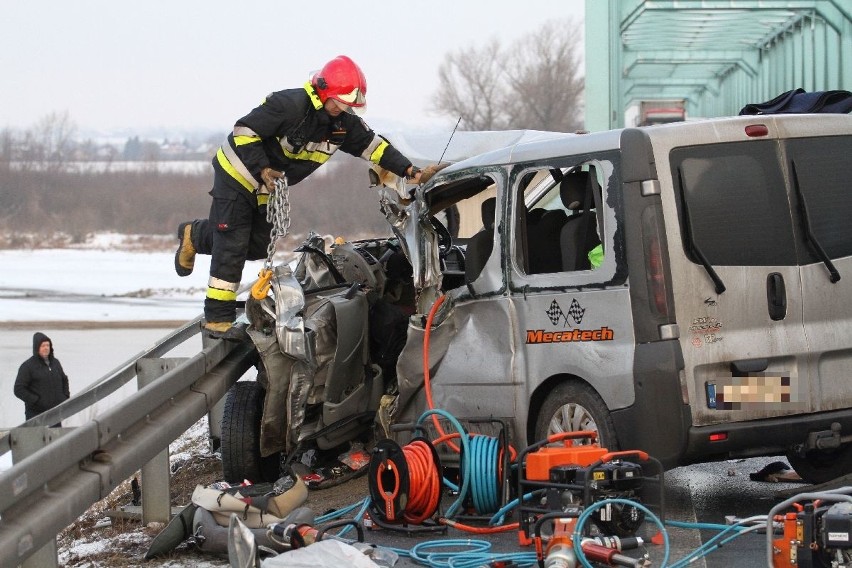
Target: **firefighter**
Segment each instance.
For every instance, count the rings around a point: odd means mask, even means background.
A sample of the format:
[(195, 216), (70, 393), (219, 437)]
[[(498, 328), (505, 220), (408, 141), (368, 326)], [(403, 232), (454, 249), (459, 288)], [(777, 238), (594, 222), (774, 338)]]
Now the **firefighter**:
[(348, 57), (341, 55), (331, 60), (302, 87), (270, 93), (261, 104), (237, 122), (213, 160), (214, 178), (209, 218), (180, 223), (178, 230), (179, 245), (175, 257), (175, 270), (180, 277), (192, 273), (196, 254), (211, 254), (210, 274), (204, 308), (205, 330), (211, 337), (239, 341), (248, 339), (243, 326), (234, 326), (237, 293), (245, 261), (265, 258), (272, 228), (266, 217), (266, 206), (277, 179), (285, 176), (289, 185), (297, 184), (327, 161), (336, 150), (360, 157), (415, 183), (421, 183), (421, 171), (383, 138), (372, 131), (357, 115), (365, 110), (367, 86), (365, 76), (357, 64)]

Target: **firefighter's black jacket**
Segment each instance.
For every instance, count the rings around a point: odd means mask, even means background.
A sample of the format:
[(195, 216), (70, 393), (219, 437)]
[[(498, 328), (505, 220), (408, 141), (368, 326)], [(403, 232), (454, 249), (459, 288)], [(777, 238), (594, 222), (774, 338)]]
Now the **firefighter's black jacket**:
[(263, 103), (236, 122), (234, 129), (213, 160), (214, 168), (235, 180), (251, 192), (261, 183), (260, 171), (267, 166), (285, 173), (289, 184), (296, 184), (326, 162), (335, 151), (339, 149), (354, 156), (364, 158), (402, 177), (411, 163), (406, 157), (368, 127), (358, 116), (344, 112), (334, 118), (325, 111), (312, 86), (308, 83), (302, 89), (288, 89), (270, 94)]

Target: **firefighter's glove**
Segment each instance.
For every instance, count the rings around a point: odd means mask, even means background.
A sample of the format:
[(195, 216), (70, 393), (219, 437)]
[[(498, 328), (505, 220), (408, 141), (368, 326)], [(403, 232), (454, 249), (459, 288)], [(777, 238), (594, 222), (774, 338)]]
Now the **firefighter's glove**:
[(261, 177), (264, 184), (267, 189), (270, 193), (274, 192), (275, 188), (275, 183), (277, 179), (284, 177), (284, 174), (269, 167), (261, 169)]
[(405, 179), (410, 183), (416, 184), (420, 182), (421, 173), (421, 169), (417, 166), (411, 165), (406, 172)]
[(431, 164), (422, 169), (420, 173), (419, 183), (424, 184), (428, 182), (437, 172), (449, 165), (447, 162), (442, 164)]

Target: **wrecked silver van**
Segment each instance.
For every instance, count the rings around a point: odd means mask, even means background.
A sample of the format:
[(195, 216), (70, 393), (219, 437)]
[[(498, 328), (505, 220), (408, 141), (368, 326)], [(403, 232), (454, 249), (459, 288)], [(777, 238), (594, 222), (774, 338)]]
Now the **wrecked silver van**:
[[(306, 244), (298, 267), (276, 267), (272, 298), (246, 307), (265, 370), (260, 456), (292, 451), (306, 438), (330, 448), (378, 424), (390, 435), (392, 423), (412, 423), (428, 408), (426, 387), (435, 405), (462, 420), (497, 419), (506, 423), (518, 449), (553, 432), (594, 429), (608, 449), (642, 449), (669, 467), (735, 457), (785, 454), (802, 478), (818, 483), (852, 471), (852, 333), (852, 193), (848, 192), (852, 151), (852, 115), (766, 115), (720, 119), (586, 134), (526, 133), (500, 148), (453, 163), (412, 193), (398, 180), (379, 187), (379, 198), (394, 236), (373, 241), (327, 245), (317, 238)], [(431, 319), (427, 352), (423, 352), (427, 319)]]

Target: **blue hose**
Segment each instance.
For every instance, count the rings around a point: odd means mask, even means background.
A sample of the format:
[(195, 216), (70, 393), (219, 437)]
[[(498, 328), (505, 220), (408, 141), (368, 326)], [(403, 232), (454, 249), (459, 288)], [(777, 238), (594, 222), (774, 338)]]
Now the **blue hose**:
[[(538, 563), (535, 552), (513, 553), (490, 553), (491, 543), (483, 540), (467, 539), (442, 539), (422, 542), (411, 548), (410, 555), (411, 559), (430, 568), (476, 568), (496, 561), (513, 562), (519, 566), (532, 566)], [(431, 551), (434, 550), (453, 549), (445, 552)]]
[[(354, 518), (354, 521), (361, 522), (371, 502), (371, 498), (368, 497), (363, 500), (361, 508)], [(346, 525), (336, 536), (342, 536), (352, 529), (354, 525)]]
[(473, 435), (470, 440), (471, 454), (471, 465), (475, 476), (471, 479), (472, 491), (472, 499), (475, 510), (480, 514), (492, 513), (499, 508), (499, 480), (498, 471), (499, 443), (498, 438), (480, 435)]
[[(744, 527), (740, 525), (716, 525), (723, 527), (720, 533), (713, 537), (693, 551), (677, 561), (671, 564), (669, 568), (684, 568), (699, 558), (704, 556), (726, 544), (736, 538), (751, 531), (761, 528), (758, 524), (750, 527)], [(694, 526), (690, 528), (705, 528), (700, 526)], [(734, 533), (724, 538), (725, 535), (732, 532)], [(674, 526), (674, 522), (669, 522)]]
[(315, 524), (321, 524), (325, 522), (337, 519), (345, 515), (363, 505), (365, 501), (369, 501), (369, 497), (367, 498), (345, 507), (325, 514), (315, 518)]
[[(410, 555), (411, 559), (421, 564), (435, 568), (444, 568), (449, 566), (448, 560), (458, 554), (481, 553), (490, 551), (491, 543), (483, 540), (465, 539), (442, 539), (422, 542), (413, 546), (410, 551)], [(431, 552), (432, 549), (445, 549), (450, 548), (455, 549), (449, 552)]]
[(740, 525), (731, 525), (711, 523), (704, 523), (690, 522), (669, 520), (665, 522), (666, 525), (681, 528), (704, 530), (717, 530), (722, 531), (731, 528), (743, 529), (744, 527)]
[(445, 515), (448, 518), (452, 518), (462, 506), (465, 498), (469, 490), (471, 475), (470, 459), (467, 457), (471, 455), (470, 446), (468, 440), (469, 437), (457, 419), (447, 412), (439, 409), (431, 409), (424, 412), (418, 419), (416, 423), (418, 427), (431, 415), (438, 415), (447, 419), (460, 435), (460, 440), (462, 447), (462, 453), (459, 464), (462, 480), (462, 484), (458, 491), (458, 497), (450, 506)]
[(637, 502), (626, 499), (616, 498), (612, 499), (606, 499), (595, 503), (583, 510), (578, 519), (574, 530), (573, 539), (574, 551), (577, 558), (585, 568), (593, 568), (586, 558), (582, 550), (581, 544), (583, 536), (582, 532), (585, 524), (591, 515), (599, 509), (609, 504), (619, 504), (632, 506), (637, 508), (645, 513), (647, 518), (656, 524), (660, 530), (664, 540), (664, 557), (659, 567), (666, 568), (670, 551), (669, 539), (668, 534), (662, 522), (646, 507)]
[[(517, 498), (510, 501), (496, 512), (489, 520), (489, 526), (495, 526), (502, 525), (504, 522), (506, 513), (515, 507), (518, 506), (521, 500)], [(545, 489), (538, 489), (523, 495), (523, 501), (527, 501), (536, 495), (544, 493)]]

